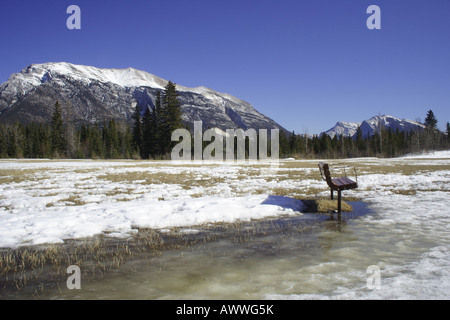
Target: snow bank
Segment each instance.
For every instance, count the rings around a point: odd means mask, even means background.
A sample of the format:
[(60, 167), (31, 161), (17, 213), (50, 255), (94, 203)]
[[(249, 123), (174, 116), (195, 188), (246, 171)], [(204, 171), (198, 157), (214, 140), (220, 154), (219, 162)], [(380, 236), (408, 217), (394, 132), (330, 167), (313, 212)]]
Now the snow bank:
[(24, 244), (61, 243), (64, 239), (88, 237), (105, 232), (110, 232), (113, 236), (127, 237), (139, 227), (161, 229), (175, 227), (195, 226), (206, 223), (223, 222), (231, 222), (261, 218), (286, 214), (302, 214), (298, 211), (303, 207), (301, 201), (288, 198), (263, 195), (236, 197), (229, 198), (211, 197), (176, 199), (165, 201), (159, 201), (150, 196), (141, 199), (128, 202), (92, 203), (81, 206), (65, 206), (48, 208), (42, 210), (25, 207), (13, 214), (3, 209), (0, 213), (0, 247), (14, 247)]
[(450, 159), (450, 150), (445, 150), (443, 151), (437, 151), (427, 152), (416, 154), (410, 154), (403, 157), (401, 158), (412, 159), (416, 158), (419, 159), (437, 159), (435, 158), (442, 159)]

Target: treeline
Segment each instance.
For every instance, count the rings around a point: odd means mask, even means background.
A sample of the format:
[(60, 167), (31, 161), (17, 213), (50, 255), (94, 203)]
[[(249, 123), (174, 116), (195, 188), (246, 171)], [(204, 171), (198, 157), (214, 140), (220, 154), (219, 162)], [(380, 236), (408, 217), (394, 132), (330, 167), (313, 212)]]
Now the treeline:
[[(181, 110), (174, 83), (169, 82), (165, 89), (157, 94), (155, 106), (149, 109), (141, 116), (140, 107), (136, 104), (133, 126), (111, 120), (91, 125), (84, 124), (77, 128), (72, 125), (63, 122), (60, 103), (56, 102), (50, 124), (34, 123), (26, 125), (18, 123), (11, 125), (0, 125), (0, 158), (57, 158), (80, 159), (170, 159), (170, 153), (176, 142), (171, 142), (171, 133), (178, 128), (185, 127), (181, 120)], [(425, 129), (421, 131), (404, 132), (398, 130), (382, 129), (365, 138), (359, 128), (355, 137), (336, 136), (332, 138), (327, 135), (316, 136), (300, 135), (293, 132), (289, 134), (280, 131), (279, 140), (280, 158), (290, 157), (311, 159), (316, 158), (389, 157), (394, 157), (426, 150), (450, 149), (450, 126), (447, 121), (447, 134), (443, 133), (437, 129), (437, 120), (430, 109), (425, 120)], [(246, 149), (248, 155), (248, 143)]]
[(409, 132), (382, 128), (370, 136), (363, 136), (361, 129), (359, 127), (354, 137), (335, 136), (332, 138), (327, 135), (316, 136), (298, 135), (293, 132), (289, 136), (280, 132), (280, 147), (281, 157), (310, 158), (325, 158), (329, 159), (363, 157), (396, 157), (411, 153), (425, 151), (450, 149), (450, 125), (447, 121), (445, 134), (437, 129), (437, 120), (432, 111), (433, 110), (429, 110), (424, 123), (426, 129), (418, 131), (413, 131)]
[(5, 158), (63, 158), (84, 159), (84, 158), (101, 159), (110, 158), (108, 159), (121, 158), (128, 159), (133, 157), (134, 152), (131, 146), (131, 132), (130, 127), (120, 126), (113, 120), (111, 120), (101, 128), (98, 124), (91, 126), (83, 125), (77, 129), (69, 125), (61, 127), (59, 130), (50, 124), (34, 123), (27, 125), (16, 123), (12, 125), (0, 125), (0, 157)]

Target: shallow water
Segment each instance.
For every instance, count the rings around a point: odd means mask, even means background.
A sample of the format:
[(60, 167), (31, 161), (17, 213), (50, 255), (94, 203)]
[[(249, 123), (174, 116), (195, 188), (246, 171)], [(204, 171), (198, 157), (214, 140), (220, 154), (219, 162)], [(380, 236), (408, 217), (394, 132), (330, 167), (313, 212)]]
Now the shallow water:
[(374, 215), (364, 203), (352, 202), (354, 212), (342, 215), (340, 221), (337, 216), (308, 214), (297, 217), (286, 217), (271, 221), (246, 223), (242, 229), (259, 227), (263, 230), (244, 240), (245, 232), (235, 233), (227, 233), (219, 239), (182, 249), (163, 251), (161, 255), (142, 260), (135, 259), (126, 263), (118, 270), (105, 274), (104, 279), (93, 281), (82, 281), (82, 290), (67, 290), (62, 283), (57, 290), (43, 292), (39, 299), (256, 299), (287, 298), (300, 295), (327, 295), (343, 286), (351, 288), (360, 288), (365, 286), (367, 277), (366, 270), (368, 266), (381, 261), (378, 255), (383, 254), (385, 259), (389, 254), (383, 249), (386, 244), (382, 242), (368, 247), (375, 235), (363, 230), (360, 219), (365, 215)]
[[(442, 234), (426, 232), (426, 226), (419, 224), (421, 232), (416, 232), (417, 226), (408, 222), (386, 224), (380, 216), (363, 202), (351, 202), (353, 213), (343, 213), (340, 220), (336, 214), (306, 214), (294, 217), (290, 216), (269, 220), (248, 222), (241, 225), (239, 230), (222, 230), (217, 239), (192, 245), (181, 249), (162, 250), (161, 254), (142, 259), (138, 257), (123, 264), (119, 269), (105, 273), (102, 279), (90, 280), (82, 278), (80, 290), (69, 290), (63, 282), (37, 296), (23, 292), (12, 298), (29, 299), (197, 299), (205, 300), (220, 299), (363, 299), (448, 298), (448, 284), (439, 280), (447, 278), (448, 274), (443, 274), (448, 257), (448, 239), (442, 243)], [(374, 273), (368, 273), (368, 267), (374, 265), (380, 269), (381, 283), (379, 289), (367, 287), (367, 279)], [(202, 233), (194, 234), (189, 237), (203, 239)]]

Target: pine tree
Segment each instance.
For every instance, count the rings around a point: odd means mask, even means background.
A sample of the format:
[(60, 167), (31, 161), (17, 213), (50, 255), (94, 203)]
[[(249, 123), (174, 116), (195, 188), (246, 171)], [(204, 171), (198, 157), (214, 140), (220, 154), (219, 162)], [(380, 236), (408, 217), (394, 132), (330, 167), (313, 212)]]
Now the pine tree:
[(102, 158), (103, 156), (103, 145), (102, 141), (101, 132), (99, 128), (98, 123), (96, 123), (94, 127), (90, 129), (89, 138), (90, 136), (89, 143), (89, 152), (90, 150), (89, 158), (93, 159), (98, 158)]
[(90, 155), (89, 149), (90, 137), (90, 127), (84, 123), (83, 123), (80, 129), (79, 129), (80, 149), (82, 150), (84, 157), (89, 157)]
[(137, 154), (141, 155), (142, 146), (143, 134), (142, 125), (141, 112), (139, 104), (136, 104), (135, 111), (133, 115), (134, 123), (133, 131), (132, 140), (133, 151)]
[(7, 143), (7, 139), (6, 141), (7, 133), (6, 128), (4, 125), (0, 124), (0, 158), (5, 158), (7, 153), (7, 147), (6, 149)]
[(358, 127), (356, 133), (356, 152), (357, 156), (361, 156), (362, 154), (365, 150), (365, 145), (362, 132), (361, 127)]
[(163, 125), (162, 122), (162, 103), (161, 92), (159, 89), (156, 96), (156, 98), (154, 110), (154, 125), (155, 129), (154, 140), (155, 141), (154, 152), (157, 155), (161, 155), (163, 152), (163, 144), (161, 140), (162, 138), (162, 133), (161, 133)]
[(426, 128), (432, 131), (435, 131), (437, 128), (437, 122), (438, 122), (432, 110), (429, 110), (427, 113), (424, 124), (425, 124)]
[(55, 104), (53, 115), (51, 121), (51, 131), (52, 153), (53, 156), (60, 156), (64, 154), (65, 148), (65, 141), (63, 123), (61, 111), (61, 106), (58, 100)]
[(285, 134), (284, 130), (280, 130), (279, 135), (279, 157), (282, 158), (289, 156), (290, 156), (290, 150), (289, 141)]
[(297, 152), (298, 149), (296, 144), (297, 138), (297, 137), (294, 131), (292, 131), (291, 135), (289, 137), (289, 142), (290, 154), (293, 155)]
[(42, 158), (50, 158), (52, 153), (51, 134), (51, 130), (48, 124), (40, 124), (39, 127), (39, 132), (38, 136), (39, 146), (38, 145), (39, 153)]
[(329, 135), (327, 134), (323, 134), (320, 138), (320, 154), (322, 154), (322, 156), (326, 158), (330, 158), (331, 156), (331, 139)]
[(114, 159), (119, 157), (119, 142), (117, 129), (115, 120), (111, 119), (108, 123), (108, 126), (104, 126), (103, 128), (102, 135), (104, 148), (105, 152), (104, 151), (105, 158), (110, 159)]
[(175, 144), (171, 139), (172, 132), (177, 129), (183, 127), (181, 119), (181, 106), (178, 100), (178, 95), (175, 84), (169, 81), (164, 90), (164, 95), (162, 101), (161, 111), (159, 116), (160, 118), (160, 127), (158, 131), (160, 135), (159, 142), (162, 155), (168, 154)]
[(142, 120), (143, 132), (143, 158), (147, 159), (151, 157), (156, 155), (157, 149), (156, 132), (157, 134), (157, 125), (156, 112), (154, 108), (149, 107), (146, 111)]
[(17, 158), (18, 156), (18, 148), (17, 137), (17, 133), (14, 127), (11, 127), (9, 131), (8, 129), (7, 144), (7, 153), (8, 157), (13, 158)]
[(123, 157), (127, 159), (132, 158), (133, 153), (132, 140), (132, 135), (131, 130), (129, 126), (127, 126), (123, 135), (123, 137), (122, 150), (121, 150)]

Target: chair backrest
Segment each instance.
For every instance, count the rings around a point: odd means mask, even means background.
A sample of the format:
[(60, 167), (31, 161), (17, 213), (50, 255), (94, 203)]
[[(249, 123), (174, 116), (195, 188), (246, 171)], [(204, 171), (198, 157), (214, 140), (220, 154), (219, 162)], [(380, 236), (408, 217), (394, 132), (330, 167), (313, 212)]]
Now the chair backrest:
[(329, 170), (329, 166), (327, 163), (321, 162), (318, 165), (320, 170), (321, 176), (324, 181), (328, 181), (327, 182), (330, 186), (331, 180), (331, 175)]

